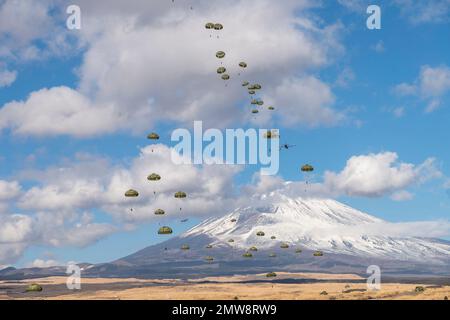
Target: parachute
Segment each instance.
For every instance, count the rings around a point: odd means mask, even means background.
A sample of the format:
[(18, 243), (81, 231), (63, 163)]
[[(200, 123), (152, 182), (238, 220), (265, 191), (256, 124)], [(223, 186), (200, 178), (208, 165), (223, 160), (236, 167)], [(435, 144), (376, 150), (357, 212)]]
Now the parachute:
[(248, 81), (244, 81), (242, 84), (243, 87), (245, 87), (249, 85), (249, 82)]
[(308, 164), (307, 164), (303, 166), (302, 165), (301, 170), (303, 172), (312, 172), (314, 171), (314, 167)]
[(206, 23), (205, 28), (208, 29), (213, 29), (215, 25), (213, 24), (215, 23), (208, 22), (210, 23)]
[(181, 246), (181, 250), (190, 250), (190, 246), (186, 244), (184, 244)]
[(125, 192), (125, 197), (138, 197), (139, 195), (139, 193), (135, 190), (131, 189)]
[(234, 241), (234, 239), (229, 239), (228, 241), (229, 243), (233, 243)]
[(41, 285), (33, 283), (35, 284), (31, 284), (27, 287), (26, 292), (39, 292), (43, 291), (43, 289)]
[(253, 109), (252, 112), (252, 114), (258, 114), (259, 112), (259, 110), (255, 109)]
[(289, 245), (286, 243), (284, 243), (280, 245), (280, 248), (285, 249), (289, 248)]
[(214, 258), (210, 256), (208, 256), (204, 258), (207, 262), (210, 262), (214, 261)]
[(239, 65), (241, 68), (247, 68), (247, 63), (243, 62), (240, 62)]
[(217, 73), (220, 74), (222, 74), (226, 72), (226, 68), (224, 67), (220, 67), (217, 69)]
[(260, 231), (255, 234), (258, 236), (265, 236), (265, 233), (262, 231)]
[(150, 181), (157, 181), (161, 180), (161, 176), (155, 173), (150, 174), (147, 178)]
[(226, 55), (225, 52), (221, 51), (219, 51), (216, 53), (216, 57), (220, 59), (223, 59), (225, 56)]
[(172, 234), (173, 232), (171, 228), (167, 226), (162, 226), (164, 227), (159, 228), (158, 233), (160, 235), (165, 235)]
[(272, 106), (269, 106), (268, 109), (269, 110), (273, 111), (274, 110), (276, 109)]
[(160, 138), (160, 136), (156, 133), (150, 133), (147, 137), (148, 139), (153, 140), (159, 140)]
[(176, 192), (174, 195), (175, 198), (182, 199), (187, 197), (187, 194), (185, 192), (179, 191), (180, 192)]
[(254, 99), (251, 101), (252, 106), (253, 105), (257, 105), (258, 104), (258, 100)]
[(296, 249), (296, 251), (294, 252), (298, 253), (302, 253), (302, 250), (300, 249)]
[(273, 240), (276, 239), (276, 236), (271, 236), (272, 241)]
[(237, 221), (236, 219), (231, 219), (231, 223), (232, 221), (233, 223)]
[(217, 30), (222, 30), (223, 29), (223, 25), (219, 23), (218, 23), (214, 25), (214, 29)]
[(274, 139), (279, 138), (279, 135), (277, 131), (268, 131), (264, 134), (264, 138), (269, 139)]
[(214, 247), (210, 244), (205, 247), (206, 249), (210, 249)]
[(261, 106), (264, 105), (264, 101), (260, 100), (257, 102), (257, 105)]
[(248, 250), (250, 251), (254, 251), (254, 252), (258, 251), (257, 247), (253, 246)]
[(253, 90), (249, 90), (249, 92), (247, 92), (251, 95), (254, 95), (256, 92)]
[(269, 272), (271, 273), (267, 273), (266, 276), (266, 277), (270, 278), (271, 277), (275, 277), (278, 275), (274, 272)]
[(272, 258), (273, 258), (277, 256), (275, 253), (272, 253), (268, 256)]
[(229, 80), (230, 78), (231, 77), (227, 74), (224, 74), (220, 77), (224, 80)]
[(243, 257), (248, 258), (252, 258), (253, 257), (252, 253), (248, 252), (247, 252), (243, 254)]
[(164, 215), (165, 213), (165, 211), (161, 209), (156, 209), (158, 210), (155, 210), (154, 214), (157, 215)]
[(313, 256), (318, 257), (320, 257), (324, 255), (322, 251), (317, 251), (315, 252), (314, 252)]

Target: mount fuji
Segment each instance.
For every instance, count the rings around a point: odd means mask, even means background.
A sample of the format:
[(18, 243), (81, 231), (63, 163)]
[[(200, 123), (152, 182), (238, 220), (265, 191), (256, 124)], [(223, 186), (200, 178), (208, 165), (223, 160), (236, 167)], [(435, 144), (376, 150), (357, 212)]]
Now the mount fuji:
[[(365, 274), (369, 265), (378, 265), (384, 274), (392, 274), (396, 276), (421, 275), (450, 275), (450, 242), (432, 238), (408, 236), (408, 232), (404, 232), (404, 224), (390, 223), (357, 210), (331, 199), (293, 198), (278, 194), (265, 197), (264, 201), (255, 201), (254, 205), (240, 208), (221, 217), (210, 218), (182, 234), (161, 243), (148, 247), (128, 256), (109, 263), (84, 266), (84, 276), (102, 277), (185, 278), (209, 275), (247, 274), (273, 271), (302, 272), (346, 273)], [(422, 225), (407, 224), (408, 230)], [(324, 256), (314, 256), (316, 251), (321, 251)], [(252, 257), (244, 257), (245, 252), (250, 252)]]

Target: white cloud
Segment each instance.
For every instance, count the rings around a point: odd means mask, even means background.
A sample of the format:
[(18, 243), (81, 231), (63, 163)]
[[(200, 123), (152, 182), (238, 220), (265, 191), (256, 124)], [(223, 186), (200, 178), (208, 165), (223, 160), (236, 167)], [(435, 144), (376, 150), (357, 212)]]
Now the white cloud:
[[(208, 126), (225, 127), (233, 123), (244, 123), (250, 120), (249, 111), (242, 106), (249, 97), (240, 85), (243, 80), (262, 83), (264, 92), (291, 85), (293, 89), (319, 90), (316, 97), (313, 91), (307, 92), (313, 106), (304, 107), (308, 114), (307, 121), (302, 117), (296, 117), (302, 123), (309, 121), (308, 125), (315, 125), (335, 123), (340, 113), (331, 108), (332, 94), (325, 84), (305, 73), (323, 67), (343, 51), (339, 38), (340, 27), (336, 25), (319, 27), (306, 11), (310, 5), (310, 1), (286, 1), (281, 4), (266, 0), (260, 1), (235, 1), (231, 4), (220, 2), (209, 3), (195, 2), (195, 10), (187, 10), (180, 4), (168, 5), (166, 1), (160, 1), (151, 6), (145, 1), (136, 1), (125, 6), (120, 1), (109, 2), (107, 6), (91, 2), (82, 2), (83, 24), (78, 34), (80, 41), (86, 46), (82, 64), (78, 69), (81, 84), (77, 90), (61, 87), (45, 89), (32, 93), (27, 101), (10, 103), (4, 106), (0, 116), (0, 128), (11, 128), (15, 134), (51, 135), (66, 134), (78, 136), (89, 136), (111, 132), (121, 129), (141, 133), (149, 127), (159, 121), (173, 121), (184, 124), (201, 118)], [(216, 50), (223, 50), (228, 54), (223, 61), (232, 78), (227, 87), (214, 71), (220, 65), (215, 56)], [(211, 19), (222, 22), (225, 27), (220, 33), (220, 39), (209, 37), (210, 33), (204, 27), (205, 22)], [(297, 92), (286, 92), (285, 99), (292, 103), (298, 99)], [(238, 63), (242, 60), (247, 61), (249, 66), (239, 77)], [(300, 80), (295, 80), (294, 75), (301, 75)], [(276, 26), (269, 21), (277, 21)], [(326, 97), (317, 96), (324, 93)]]
[(0, 201), (3, 201), (12, 199), (18, 196), (21, 190), (21, 187), (18, 181), (10, 181), (0, 180)]
[(438, 67), (422, 66), (419, 77), (412, 84), (404, 83), (398, 85), (393, 89), (396, 93), (403, 96), (416, 95), (420, 97), (424, 100), (428, 101), (425, 111), (428, 113), (433, 112), (441, 106), (442, 98), (450, 92), (450, 68), (444, 65)]
[(384, 43), (384, 41), (383, 40), (379, 40), (372, 48), (375, 52), (380, 53), (384, 53), (386, 50)]
[(407, 191), (403, 190), (395, 192), (391, 195), (391, 199), (395, 201), (408, 201), (413, 199), (414, 197), (415, 196), (411, 193)]
[(338, 87), (347, 88), (351, 82), (352, 82), (355, 80), (356, 76), (351, 68), (347, 67), (345, 68), (344, 68), (338, 76), (338, 77), (335, 83)]
[(430, 179), (440, 177), (441, 173), (436, 168), (434, 159), (430, 158), (420, 165), (415, 165), (407, 163), (398, 163), (398, 154), (391, 152), (384, 152), (386, 153), (372, 154), (352, 157), (347, 162), (346, 166), (340, 173), (336, 173), (327, 171), (324, 176), (324, 184), (329, 191), (352, 196), (379, 197), (393, 192), (400, 191), (410, 186), (422, 183)]
[(28, 264), (27, 267), (32, 268), (48, 268), (57, 266), (61, 266), (62, 264), (55, 260), (51, 260), (35, 259), (35, 260)]
[(426, 1), (404, 0), (394, 0), (395, 4), (400, 7), (402, 15), (406, 17), (410, 22), (414, 24), (431, 23), (445, 23), (449, 22), (450, 6), (450, 0), (430, 0)]
[(0, 88), (4, 87), (8, 87), (13, 83), (14, 83), (17, 77), (17, 73), (16, 71), (2, 70), (0, 68)]

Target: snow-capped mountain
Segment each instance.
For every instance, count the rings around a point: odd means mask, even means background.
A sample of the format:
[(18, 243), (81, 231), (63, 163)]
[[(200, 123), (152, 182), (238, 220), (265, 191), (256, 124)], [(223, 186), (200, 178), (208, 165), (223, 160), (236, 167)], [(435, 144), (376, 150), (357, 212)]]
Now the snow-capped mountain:
[[(268, 249), (278, 246), (282, 242), (298, 248), (363, 257), (371, 257), (394, 260), (440, 262), (450, 260), (450, 244), (436, 239), (400, 236), (395, 225), (369, 215), (331, 199), (313, 199), (291, 198), (284, 196), (278, 196), (276, 202), (260, 207), (254, 207), (240, 208), (231, 213), (219, 218), (212, 218), (207, 220), (183, 234), (181, 238), (190, 238), (201, 235), (206, 235), (212, 239), (212, 245), (222, 245), (233, 239), (233, 246), (244, 250), (256, 245), (258, 249)], [(263, 232), (265, 236), (258, 236), (257, 232)]]

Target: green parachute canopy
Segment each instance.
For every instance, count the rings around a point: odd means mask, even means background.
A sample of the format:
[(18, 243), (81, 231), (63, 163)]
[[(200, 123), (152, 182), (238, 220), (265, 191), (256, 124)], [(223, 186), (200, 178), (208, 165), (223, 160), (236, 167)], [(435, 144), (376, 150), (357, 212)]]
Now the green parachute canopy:
[(278, 256), (274, 253), (272, 253), (268, 256), (274, 258), (274, 257)]
[(272, 106), (269, 106), (268, 109), (269, 110), (273, 111), (274, 110), (276, 109)]
[(234, 222), (238, 221), (235, 219), (231, 219), (230, 221), (234, 223)]
[(224, 80), (229, 80), (230, 78), (231, 77), (227, 74), (224, 74), (220, 77)]
[(247, 252), (243, 254), (243, 257), (248, 258), (252, 258), (253, 257), (252, 253), (248, 252)]
[(253, 85), (254, 89), (259, 90), (263, 89), (261, 88), (263, 87), (259, 84), (255, 84)]
[(27, 287), (26, 292), (39, 292), (43, 291), (43, 289), (41, 285), (33, 283), (35, 284), (31, 284)]
[(226, 54), (224, 54), (226, 53), (222, 51), (218, 51), (216, 54), (216, 57), (220, 59), (224, 58)]
[(259, 231), (255, 234), (258, 236), (265, 236), (265, 233), (263, 231)]
[(252, 105), (257, 105), (258, 104), (258, 100), (257, 99), (253, 99), (251, 102)]
[(240, 62), (239, 65), (241, 68), (247, 68), (247, 63), (245, 62)]
[(206, 261), (210, 262), (214, 261), (214, 258), (210, 256), (208, 256), (204, 258)]
[(316, 251), (316, 253), (315, 251), (313, 255), (317, 257), (323, 256), (324, 255), (322, 251)]
[(139, 193), (135, 190), (131, 189), (125, 192), (125, 197), (138, 197), (139, 195)]
[(273, 240), (276, 239), (276, 236), (271, 236), (272, 241)]
[(285, 249), (289, 248), (289, 245), (286, 243), (284, 243), (280, 245), (280, 248)]
[(155, 210), (154, 214), (157, 215), (164, 215), (165, 213), (166, 212), (162, 209), (159, 209)]
[(150, 133), (147, 137), (148, 139), (153, 140), (159, 140), (160, 138), (160, 136), (156, 133)]
[(251, 95), (253, 95), (257, 93), (253, 90), (249, 90), (248, 93)]
[(217, 30), (222, 30), (223, 29), (223, 25), (219, 23), (218, 23), (214, 25), (214, 29)]
[(181, 246), (181, 250), (190, 250), (190, 246), (186, 244), (184, 244)]
[(270, 278), (271, 277), (275, 277), (278, 275), (274, 272), (269, 272), (271, 273), (267, 273), (266, 276), (266, 277)]
[(220, 67), (217, 69), (217, 73), (220, 74), (222, 74), (226, 72), (226, 68), (224, 67)]
[(229, 239), (228, 241), (229, 243), (233, 243), (234, 241), (234, 239)]
[(161, 176), (159, 174), (153, 173), (151, 174), (146, 178), (150, 181), (157, 181), (161, 180)]
[(185, 192), (179, 191), (180, 192), (176, 192), (174, 196), (175, 198), (182, 199), (187, 197), (187, 194)]
[(296, 249), (296, 251), (294, 252), (298, 253), (302, 253), (302, 250), (300, 249)]
[(244, 81), (242, 84), (243, 87), (245, 87), (249, 85), (249, 82), (248, 81)]
[(206, 22), (205, 28), (208, 29), (213, 29), (214, 27), (214, 23), (208, 22), (207, 24)]
[(258, 114), (259, 112), (259, 110), (255, 109), (253, 109), (252, 112), (252, 114)]
[(257, 102), (257, 105), (261, 106), (264, 105), (264, 101), (260, 100)]
[(174, 233), (173, 232), (171, 228), (167, 226), (164, 226), (160, 228), (159, 227), (158, 234), (162, 235), (166, 235)]
[(209, 249), (213, 248), (214, 247), (210, 244), (209, 244), (204, 248)]
[(303, 172), (312, 172), (314, 171), (314, 167), (308, 164), (307, 164), (303, 166), (302, 165), (301, 170)]
[(256, 251), (254, 252), (258, 251), (257, 247), (253, 246), (248, 250), (251, 251)]

